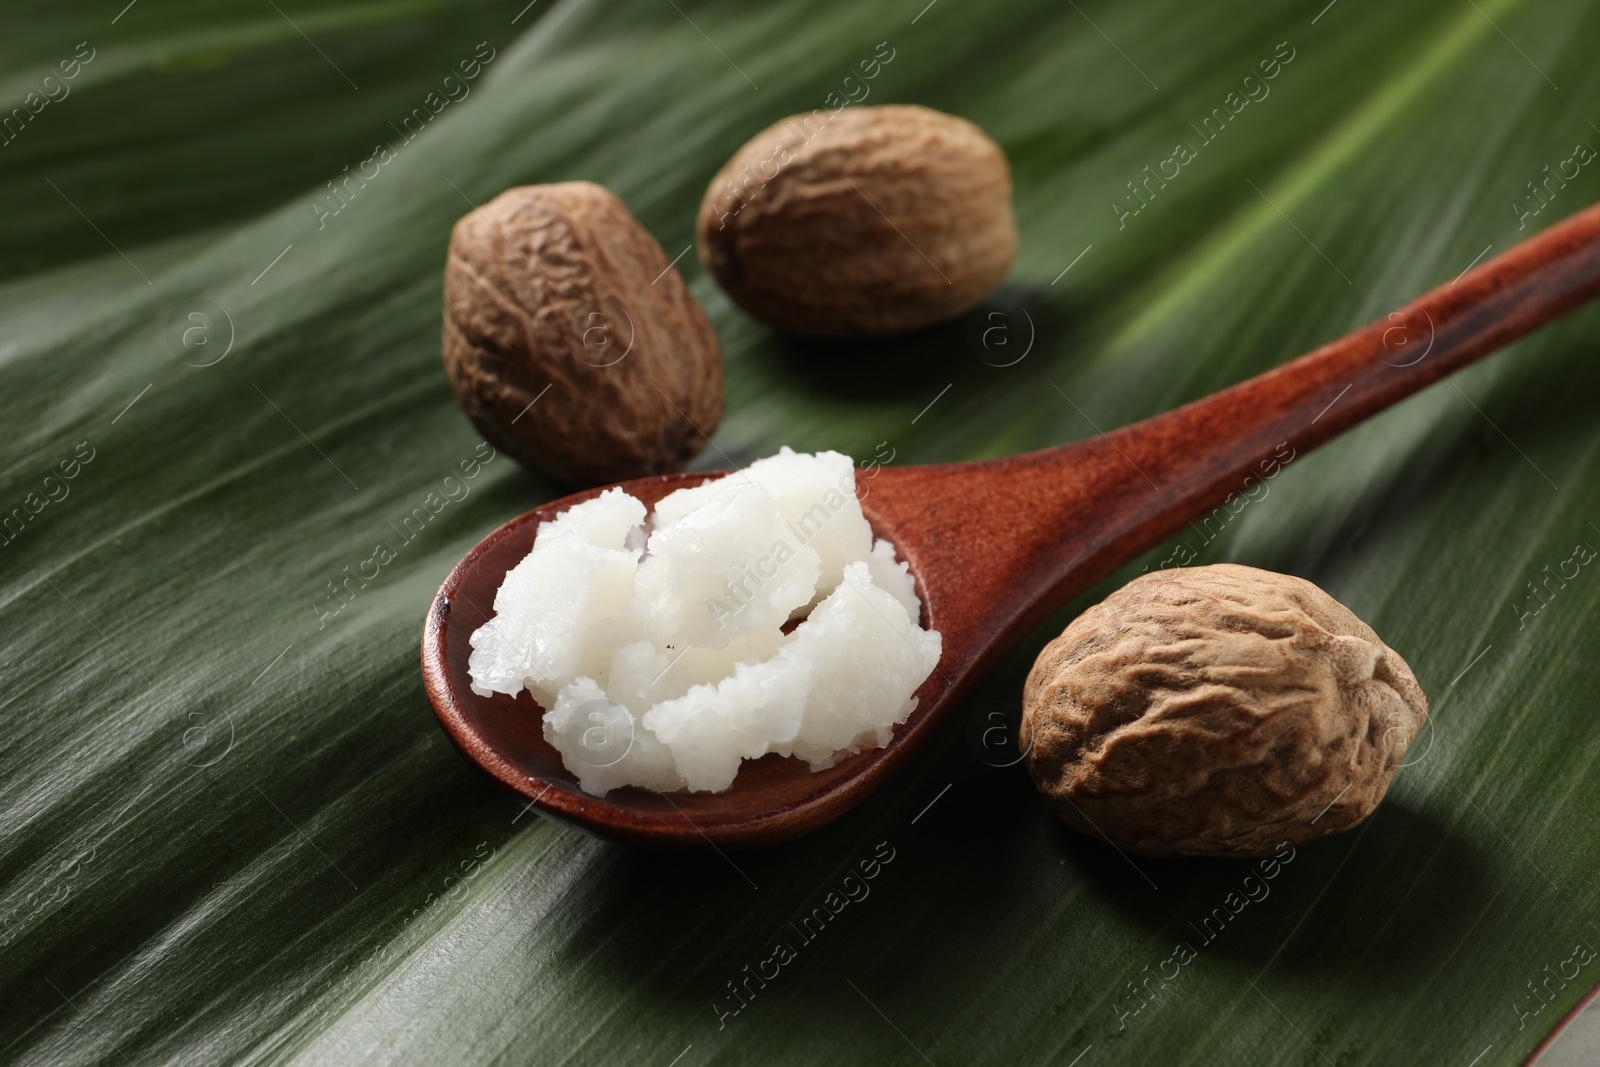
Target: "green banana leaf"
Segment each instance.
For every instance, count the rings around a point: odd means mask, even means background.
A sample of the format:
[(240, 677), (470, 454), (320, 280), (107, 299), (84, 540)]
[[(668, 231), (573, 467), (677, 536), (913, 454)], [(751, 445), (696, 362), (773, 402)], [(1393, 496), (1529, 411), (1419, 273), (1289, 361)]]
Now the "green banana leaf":
[[(1460, 1064), (1521, 1064), (1599, 981), (1600, 570), (1544, 584), (1600, 544), (1600, 308), (1582, 310), (1286, 468), (1219, 532), (1196, 529), (1127, 568), (1034, 634), (898, 778), (834, 825), (783, 847), (737, 854), (654, 854), (550, 823), (473, 771), (438, 730), (421, 687), (417, 647), (425, 605), (455, 560), (495, 525), (563, 490), (496, 457), (351, 598), (329, 595), (477, 446), (438, 360), (442, 264), (452, 221), (510, 185), (584, 178), (610, 186), (674, 256), (687, 248), (704, 184), (742, 140), (783, 115), (854, 100), (922, 103), (971, 118), (1001, 142), (1014, 168), (1021, 251), (1008, 285), (967, 319), (900, 342), (826, 346), (782, 338), (730, 305), (690, 253), (677, 262), (717, 326), (727, 362), (728, 414), (700, 466), (739, 464), (788, 444), (904, 464), (1000, 455), (1085, 437), (1206, 394), (1366, 323), (1597, 198), (1600, 131), (1599, 6), (1574, 0), (1255, 3), (913, 0), (866, 4), (428, 0), (120, 0), (77, 6), (14, 0), (0, 34), (0, 130), (0, 515), (25, 510), (0, 543), (0, 1059), (7, 1063), (644, 1063)], [(1273, 865), (1131, 859), (1057, 824), (1002, 744), (1031, 657), (1075, 612), (1187, 544), (1201, 562), (1232, 560), (1307, 576), (1350, 606), (1407, 658), (1432, 700), (1432, 718), (1374, 817)], [(393, 157), (341, 199), (331, 189), (382, 145)], [(1593, 1062), (1570, 1031), (1546, 1062)]]

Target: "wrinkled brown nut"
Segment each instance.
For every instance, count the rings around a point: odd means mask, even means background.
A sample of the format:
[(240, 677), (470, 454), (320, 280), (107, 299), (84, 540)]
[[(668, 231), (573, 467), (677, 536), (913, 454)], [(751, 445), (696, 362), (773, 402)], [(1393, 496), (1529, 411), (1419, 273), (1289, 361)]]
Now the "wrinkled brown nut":
[(452, 234), (445, 280), (443, 359), (457, 397), (476, 428), (492, 443), (528, 466), (570, 485), (593, 485), (677, 470), (699, 451), (720, 420), (723, 408), (722, 362), (716, 337), (704, 312), (656, 242), (612, 192), (590, 182), (513, 187), (458, 221)]
[(1426, 698), (1407, 664), (1350, 611), (1306, 580), (1244, 566), (1221, 564), (1143, 574), (1076, 619), (1041, 652), (1026, 682), (1020, 739), (1036, 786), (1068, 825), (1148, 856), (1267, 856), (1282, 842), (1294, 846), (1352, 826), (1373, 812), (1428, 712)]
[(714, 177), (701, 203), (697, 224), (699, 256), (727, 293), (746, 311), (788, 331), (811, 336), (884, 336), (911, 331), (962, 315), (982, 301), (1004, 278), (1014, 258), (1018, 238), (1012, 213), (1010, 170), (999, 146), (968, 121), (920, 106), (872, 106), (819, 111), (782, 120), (747, 142)]

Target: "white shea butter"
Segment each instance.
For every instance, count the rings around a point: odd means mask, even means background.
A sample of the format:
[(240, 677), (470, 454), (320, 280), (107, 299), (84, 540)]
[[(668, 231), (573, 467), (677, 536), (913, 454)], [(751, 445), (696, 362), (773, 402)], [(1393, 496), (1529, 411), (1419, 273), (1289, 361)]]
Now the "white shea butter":
[(625, 784), (660, 790), (720, 791), (730, 787), (742, 761), (773, 753), (806, 759), (815, 771), (865, 749), (881, 747), (916, 706), (912, 695), (938, 664), (941, 635), (922, 629), (914, 582), (888, 542), (874, 539), (856, 498), (853, 461), (840, 453), (798, 454), (786, 449), (743, 470), (666, 496), (648, 517), (643, 503), (615, 487), (541, 525), (530, 554), (508, 573), (495, 598), (495, 615), (471, 636), (471, 689), (480, 695), (529, 693), (546, 710), (542, 730), (584, 790), (598, 796)]

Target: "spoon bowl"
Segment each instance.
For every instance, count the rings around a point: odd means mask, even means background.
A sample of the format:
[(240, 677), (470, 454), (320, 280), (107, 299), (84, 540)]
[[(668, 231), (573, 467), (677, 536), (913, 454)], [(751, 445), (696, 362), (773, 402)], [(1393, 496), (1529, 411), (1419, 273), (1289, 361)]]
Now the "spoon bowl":
[[(467, 672), (471, 634), (492, 616), (494, 597), (507, 571), (530, 552), (539, 525), (572, 506), (599, 495), (605, 486), (555, 500), (508, 522), (479, 543), (450, 574), (429, 610), (424, 637), (424, 660), (430, 698), (447, 733), (468, 758), (550, 815), (607, 836), (659, 844), (748, 846), (785, 840), (824, 823), (841, 809), (831, 806), (871, 790), (862, 765), (880, 761), (889, 748), (864, 752), (814, 774), (805, 761), (773, 755), (743, 763), (732, 789), (721, 793), (658, 793), (632, 786), (613, 790), (602, 799), (583, 792), (542, 732), (542, 710), (528, 694), (479, 696), (471, 691)], [(670, 492), (722, 476), (721, 472), (666, 475), (624, 482), (622, 487), (650, 508)], [(919, 699), (918, 714), (925, 714), (926, 702)]]
[[(660, 793), (625, 787), (598, 798), (584, 793), (542, 734), (542, 712), (528, 695), (479, 697), (471, 691), (467, 671), (471, 634), (489, 618), (504, 574), (530, 552), (539, 524), (610, 487), (598, 487), (548, 503), (506, 523), (473, 548), (448, 576), (428, 612), (421, 645), (425, 684), (440, 723), (467, 758), (547, 814), (601, 835), (666, 846), (752, 847), (791, 839), (835, 819), (880, 786), (932, 733), (990, 668), (1033, 628), (1103, 576), (1273, 476), (1300, 456), (1339, 433), (1600, 294), (1600, 209), (1597, 204), (1393, 313), (1271, 371), (1165, 414), (1084, 441), (999, 460), (857, 471), (857, 493), (875, 536), (890, 540), (915, 577), (926, 626), (943, 634), (943, 651), (934, 672), (917, 691), (917, 706), (885, 747), (861, 753), (816, 773), (802, 760), (770, 756), (744, 763), (730, 789), (719, 793)], [(723, 475), (691, 472), (621, 483), (648, 507), (677, 489)]]

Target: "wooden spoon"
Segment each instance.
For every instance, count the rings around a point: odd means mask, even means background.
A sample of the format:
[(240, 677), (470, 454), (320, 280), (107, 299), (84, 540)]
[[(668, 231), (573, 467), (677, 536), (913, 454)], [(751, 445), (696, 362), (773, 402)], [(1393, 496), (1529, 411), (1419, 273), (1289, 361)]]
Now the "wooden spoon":
[[(721, 793), (657, 793), (625, 787), (600, 798), (583, 793), (541, 733), (542, 712), (529, 696), (478, 698), (468, 685), (469, 636), (488, 618), (503, 575), (529, 552), (540, 523), (602, 491), (599, 487), (545, 504), (493, 531), (456, 566), (438, 592), (425, 623), (421, 654), (426, 688), (444, 729), (469, 759), (548, 814), (609, 837), (669, 845), (746, 847), (781, 842), (817, 828), (859, 803), (912, 755), (992, 666), (1025, 635), (1093, 583), (1253, 485), (1284, 462), (1600, 294), (1600, 205), (1595, 205), (1382, 319), (1273, 370), (1173, 411), (1095, 438), (1006, 459), (858, 472), (858, 494), (875, 533), (892, 541), (916, 578), (927, 625), (943, 633), (942, 659), (917, 694), (919, 705), (887, 745), (813, 774), (804, 761), (770, 756), (744, 764), (731, 788)], [(694, 472), (622, 483), (649, 507), (670, 491), (723, 475)]]

